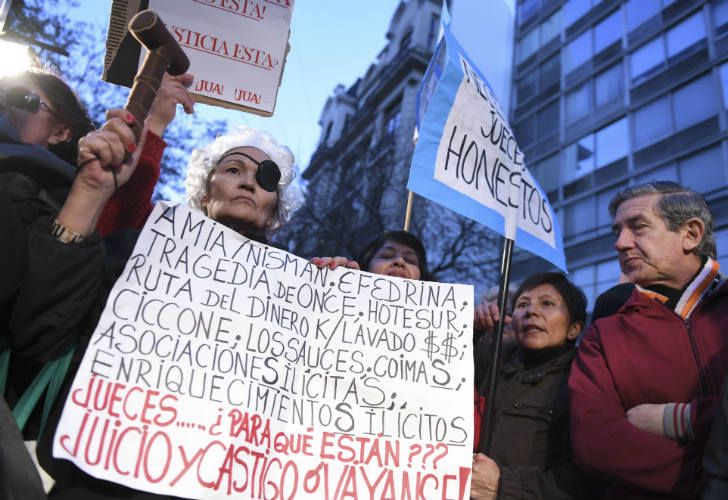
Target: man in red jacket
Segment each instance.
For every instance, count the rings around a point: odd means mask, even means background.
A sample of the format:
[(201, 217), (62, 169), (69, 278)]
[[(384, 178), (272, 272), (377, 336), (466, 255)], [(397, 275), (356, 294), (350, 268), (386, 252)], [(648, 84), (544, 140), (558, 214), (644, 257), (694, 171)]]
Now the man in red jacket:
[(587, 472), (606, 482), (606, 498), (697, 498), (704, 480), (701, 461), (723, 377), (728, 370), (728, 289), (718, 271), (712, 215), (704, 199), (697, 193), (671, 182), (654, 182), (624, 189), (615, 196), (609, 207), (614, 220), (615, 245), (623, 274), (637, 286), (629, 300), (616, 314), (597, 320), (585, 334), (572, 368), (570, 379), (572, 445), (577, 463)]

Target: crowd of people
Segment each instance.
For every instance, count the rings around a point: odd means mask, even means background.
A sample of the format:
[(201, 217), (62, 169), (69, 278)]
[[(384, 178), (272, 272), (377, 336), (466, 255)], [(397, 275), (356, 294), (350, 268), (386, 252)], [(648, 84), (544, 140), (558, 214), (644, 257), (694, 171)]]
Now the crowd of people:
[[(623, 283), (601, 296), (588, 323), (586, 295), (563, 274), (546, 270), (523, 280), (505, 312), (486, 300), (475, 308), (475, 407), (476, 420), (470, 495), (473, 499), (728, 498), (728, 323), (728, 286), (719, 271), (711, 211), (701, 195), (675, 183), (658, 181), (623, 188), (609, 204)], [(11, 498), (103, 499), (160, 497), (95, 478), (68, 462), (51, 456), (52, 442), (66, 395), (109, 293), (127, 261), (149, 212), (165, 146), (162, 136), (180, 106), (189, 114), (194, 104), (187, 90), (193, 76), (165, 77), (138, 143), (133, 133), (134, 117), (123, 109), (109, 109), (106, 122), (96, 130), (77, 96), (61, 79), (46, 73), (29, 72), (0, 81), (0, 230), (6, 235), (0, 258), (0, 342), (0, 390), (0, 497)], [(264, 244), (289, 218), (297, 204), (291, 151), (266, 133), (243, 127), (194, 150), (187, 169), (186, 193), (189, 205), (238, 233)], [(318, 266), (341, 266), (409, 280), (430, 280), (425, 247), (417, 237), (405, 231), (386, 231), (364, 246), (359, 257), (313, 257)], [(503, 361), (496, 369), (489, 365), (495, 343), (493, 329), (503, 315), (512, 340), (503, 344)], [(482, 432), (486, 406), (493, 413), (492, 433)], [(490, 378), (498, 380), (494, 401), (484, 400)]]

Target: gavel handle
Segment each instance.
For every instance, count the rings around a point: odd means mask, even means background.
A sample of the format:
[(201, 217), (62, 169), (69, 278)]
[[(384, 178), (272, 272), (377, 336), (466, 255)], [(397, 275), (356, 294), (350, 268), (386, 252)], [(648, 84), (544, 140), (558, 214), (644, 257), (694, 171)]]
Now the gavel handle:
[(148, 51), (141, 68), (134, 80), (134, 84), (128, 98), (125, 108), (128, 111), (135, 117), (136, 122), (132, 127), (137, 142), (140, 140), (144, 122), (148, 114), (162, 81), (164, 74), (170, 63), (169, 59), (165, 57), (163, 50)]

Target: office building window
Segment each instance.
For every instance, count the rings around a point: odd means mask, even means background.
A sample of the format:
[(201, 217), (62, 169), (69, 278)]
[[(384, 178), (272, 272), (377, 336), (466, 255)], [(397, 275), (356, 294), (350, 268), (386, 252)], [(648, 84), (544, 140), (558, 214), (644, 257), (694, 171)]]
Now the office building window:
[(615, 42), (621, 39), (622, 33), (622, 28), (621, 11), (618, 9), (613, 13), (594, 27), (594, 53), (597, 54)]
[(626, 186), (626, 183), (622, 183), (609, 189), (600, 192), (597, 196), (597, 223), (598, 227), (602, 227), (611, 226), (612, 222), (612, 218), (609, 213), (608, 204), (617, 192)]
[(591, 104), (592, 82), (587, 80), (585, 83), (577, 87), (566, 95), (565, 101), (566, 123), (572, 123), (589, 115), (591, 109), (590, 102)]
[(540, 29), (540, 45), (544, 46), (560, 35), (561, 29), (561, 10), (559, 9), (541, 24)]
[(596, 291), (597, 296), (612, 287), (618, 284), (621, 272), (618, 259), (614, 259), (612, 260), (604, 261), (597, 264), (596, 269), (597, 278)]
[(533, 29), (523, 37), (519, 44), (519, 53), (518, 62), (521, 63), (525, 61), (537, 51), (539, 47), (539, 32), (538, 27)]
[(726, 64), (721, 65), (719, 71), (720, 75), (722, 92), (723, 96), (723, 101), (724, 107), (728, 108), (728, 63), (724, 63)]
[(633, 116), (634, 124), (634, 135), (635, 149), (640, 149), (656, 142), (672, 133), (672, 123), (670, 101), (669, 96), (664, 96), (642, 107), (635, 112)]
[(717, 37), (721, 37), (728, 33), (728, 0), (716, 0), (712, 5), (712, 16), (713, 26)]
[(567, 28), (569, 26), (582, 17), (592, 8), (592, 0), (567, 0), (564, 6), (564, 24)]
[(594, 197), (590, 196), (566, 206), (565, 213), (565, 226), (564, 231), (566, 237), (580, 234), (595, 228), (595, 202)]
[(596, 132), (596, 169), (601, 168), (627, 156), (629, 148), (628, 130), (626, 117), (619, 120), (603, 128)]
[(676, 127), (679, 131), (714, 115), (718, 112), (714, 104), (718, 101), (715, 87), (712, 80), (712, 75), (709, 73), (692, 81), (674, 92), (674, 111)]
[(531, 19), (538, 11), (540, 7), (541, 0), (521, 0), (518, 10), (518, 18), (519, 26), (525, 23)]
[(538, 90), (538, 73), (534, 70), (526, 73), (518, 80), (517, 86), (516, 84), (517, 102), (520, 104), (526, 101), (537, 94)]
[(559, 122), (560, 114), (559, 101), (557, 100), (551, 104), (540, 110), (537, 115), (538, 129), (538, 139), (540, 140), (554, 135), (554, 134), (558, 135), (559, 129)]
[(660, 4), (660, 0), (629, 0), (626, 4), (627, 28), (629, 33), (659, 13), (661, 8)]
[(587, 297), (588, 307), (589, 310), (593, 309), (595, 297), (595, 276), (594, 278), (595, 270), (594, 264), (577, 269), (571, 270), (570, 277), (573, 283), (581, 288)]
[(705, 26), (701, 10), (672, 28), (666, 33), (667, 47), (667, 53), (669, 58), (677, 57), (682, 53), (689, 50), (693, 46), (706, 37)]
[(630, 57), (630, 74), (633, 85), (646, 80), (658, 72), (664, 67), (666, 58), (663, 38), (658, 36), (635, 51)]
[(568, 44), (564, 50), (564, 71), (566, 75), (589, 60), (592, 56), (593, 51), (592, 38), (592, 30), (587, 30)]
[(542, 63), (539, 68), (540, 80), (540, 93), (548, 90), (555, 93), (560, 87), (560, 72), (561, 68), (560, 61), (560, 55), (558, 53)]
[(624, 94), (624, 82), (623, 65), (620, 63), (609, 68), (596, 76), (595, 83), (595, 97), (596, 107), (598, 108), (621, 100)]
[(559, 185), (559, 155), (555, 154), (538, 162), (537, 164), (530, 168), (531, 173), (538, 182), (544, 192), (548, 193), (557, 189)]
[(676, 165), (671, 164), (660, 167), (645, 174), (635, 177), (635, 183), (638, 184), (655, 181), (670, 181), (679, 182)]
[(594, 134), (586, 136), (574, 143), (566, 147), (564, 154), (564, 162), (562, 163), (561, 182), (565, 184), (584, 176), (594, 170), (595, 159)]
[(513, 128), (514, 135), (518, 144), (522, 149), (535, 142), (537, 134), (536, 129), (536, 114), (534, 114), (518, 122)]
[(681, 183), (694, 190), (700, 192), (706, 192), (725, 186), (725, 179), (723, 161), (720, 146), (716, 146), (700, 151), (680, 161), (679, 162), (679, 171)]

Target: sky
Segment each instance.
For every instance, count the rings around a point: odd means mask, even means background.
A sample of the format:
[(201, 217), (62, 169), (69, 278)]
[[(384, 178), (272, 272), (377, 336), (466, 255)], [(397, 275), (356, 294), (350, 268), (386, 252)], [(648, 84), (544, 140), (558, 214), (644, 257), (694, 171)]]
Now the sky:
[[(341, 83), (348, 87), (363, 75), (385, 45), (388, 26), (399, 0), (297, 0), (292, 15), (290, 49), (273, 117), (264, 117), (232, 110), (197, 104), (196, 112), (207, 118), (227, 120), (230, 125), (247, 125), (267, 131), (292, 150), (301, 169), (305, 168), (318, 142), (320, 131), (318, 120), (325, 103), (337, 84)], [(68, 12), (72, 18), (96, 23), (100, 29), (107, 30), (112, 0), (80, 0), (78, 8)], [(194, 74), (194, 67), (189, 70)]]

